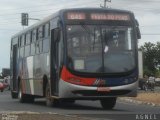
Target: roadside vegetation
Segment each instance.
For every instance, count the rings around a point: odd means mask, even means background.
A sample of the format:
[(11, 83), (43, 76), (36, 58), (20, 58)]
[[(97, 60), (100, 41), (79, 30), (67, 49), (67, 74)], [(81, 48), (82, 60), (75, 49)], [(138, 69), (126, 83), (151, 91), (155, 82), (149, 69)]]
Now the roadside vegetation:
[(146, 42), (144, 45), (139, 48), (139, 51), (140, 49), (143, 53), (143, 67), (144, 75), (150, 76), (151, 74), (155, 76), (156, 77), (160, 77), (160, 42), (158, 42), (155, 44), (150, 42)]
[(131, 99), (133, 99), (147, 103), (152, 103), (158, 105), (160, 105), (160, 93), (156, 92), (141, 92), (143, 93), (139, 93), (137, 97), (133, 98)]

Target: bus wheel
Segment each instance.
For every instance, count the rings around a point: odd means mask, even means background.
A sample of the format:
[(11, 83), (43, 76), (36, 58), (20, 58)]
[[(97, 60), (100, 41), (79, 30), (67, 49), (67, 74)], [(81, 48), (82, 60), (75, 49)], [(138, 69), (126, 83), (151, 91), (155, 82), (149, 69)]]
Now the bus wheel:
[(22, 88), (21, 83), (20, 83), (18, 91), (18, 98), (21, 103), (24, 103), (25, 101), (25, 96), (22, 92)]
[(53, 102), (51, 98), (50, 88), (48, 83), (47, 83), (45, 92), (46, 94), (45, 93), (46, 97), (46, 106), (51, 107), (53, 106)]
[(31, 95), (27, 95), (22, 92), (22, 86), (20, 82), (18, 93), (18, 98), (21, 103), (30, 103), (34, 102), (34, 97)]
[(114, 107), (116, 103), (116, 99), (118, 98), (115, 97), (110, 97), (100, 100), (101, 105), (103, 108), (104, 109), (109, 110), (114, 108), (112, 107)]

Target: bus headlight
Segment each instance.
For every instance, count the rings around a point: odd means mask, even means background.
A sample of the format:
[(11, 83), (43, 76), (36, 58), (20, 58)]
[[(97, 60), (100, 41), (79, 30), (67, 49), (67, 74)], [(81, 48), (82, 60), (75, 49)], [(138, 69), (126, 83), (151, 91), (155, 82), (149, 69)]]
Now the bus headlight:
[(129, 79), (125, 79), (124, 82), (126, 84), (130, 83), (129, 82)]
[(69, 77), (68, 82), (76, 84), (81, 84), (81, 80), (76, 78), (70, 78)]

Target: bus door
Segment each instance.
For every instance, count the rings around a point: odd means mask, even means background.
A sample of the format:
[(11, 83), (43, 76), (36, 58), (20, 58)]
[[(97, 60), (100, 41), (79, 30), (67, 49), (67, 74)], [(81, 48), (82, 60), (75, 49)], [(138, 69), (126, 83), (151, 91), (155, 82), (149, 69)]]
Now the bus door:
[(59, 80), (60, 69), (59, 62), (59, 41), (60, 37), (59, 33), (60, 33), (58, 28), (54, 28), (56, 29), (52, 29), (51, 32), (51, 54), (50, 59), (51, 57), (51, 63), (50, 61), (51, 65), (51, 68), (50, 66), (51, 70), (51, 74), (50, 72), (51, 76), (50, 74), (51, 78), (51, 83), (50, 81), (51, 85), (51, 95), (56, 96), (58, 96)]
[(13, 90), (15, 90), (17, 86), (16, 87), (17, 79), (17, 58), (18, 46), (16, 43), (14, 46), (13, 44), (13, 49), (12, 58), (13, 62), (12, 63), (12, 76), (13, 76), (12, 80), (13, 84), (12, 82), (13, 86)]

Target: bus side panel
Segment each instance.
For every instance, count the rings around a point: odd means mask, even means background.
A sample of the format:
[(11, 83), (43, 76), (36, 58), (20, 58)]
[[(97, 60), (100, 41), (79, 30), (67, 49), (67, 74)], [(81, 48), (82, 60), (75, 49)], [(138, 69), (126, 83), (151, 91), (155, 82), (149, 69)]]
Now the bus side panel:
[(34, 95), (43, 96), (43, 77), (46, 76), (47, 76), (48, 80), (49, 78), (49, 54), (47, 53), (43, 54), (41, 54), (33, 56), (27, 57), (24, 61), (24, 70), (23, 68), (24, 74), (24, 79), (25, 83), (24, 84), (25, 93), (28, 94)]
[(31, 56), (24, 59), (24, 65), (23, 63), (24, 67), (23, 66), (24, 70), (23, 68), (24, 72), (24, 77), (25, 85), (24, 83), (25, 87), (25, 92), (28, 94), (34, 94), (33, 79), (33, 58), (35, 57)]

